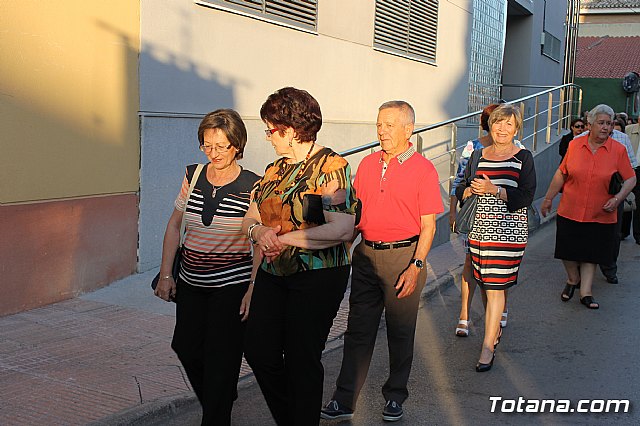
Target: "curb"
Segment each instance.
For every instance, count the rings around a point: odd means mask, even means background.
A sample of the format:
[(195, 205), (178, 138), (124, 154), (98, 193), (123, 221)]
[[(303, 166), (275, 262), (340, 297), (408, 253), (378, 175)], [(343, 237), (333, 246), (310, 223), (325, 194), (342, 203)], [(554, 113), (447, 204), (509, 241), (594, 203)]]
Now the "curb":
[(152, 425), (157, 423), (161, 418), (178, 414), (180, 412), (199, 404), (198, 400), (194, 393), (190, 392), (182, 394), (164, 398), (157, 399), (126, 410), (122, 412), (109, 416), (95, 422), (89, 423), (89, 426), (115, 426), (138, 425)]

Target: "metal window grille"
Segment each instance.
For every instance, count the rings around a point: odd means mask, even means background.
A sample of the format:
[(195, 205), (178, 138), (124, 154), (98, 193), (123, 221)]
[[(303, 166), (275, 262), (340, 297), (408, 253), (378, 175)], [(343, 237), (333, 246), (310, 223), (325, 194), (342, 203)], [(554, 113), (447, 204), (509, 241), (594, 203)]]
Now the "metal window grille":
[(374, 47), (379, 49), (430, 62), (436, 62), (438, 11), (438, 0), (376, 0), (374, 36)]
[[(496, 102), (500, 97), (503, 58), (506, 35), (507, 3), (502, 0), (473, 0), (473, 16), (469, 63), (469, 91), (468, 112), (478, 111), (488, 105)], [(477, 125), (479, 121), (479, 115), (468, 118), (468, 124)]]
[(560, 62), (561, 57), (560, 56), (561, 40), (549, 33), (544, 30), (542, 34), (541, 47), (541, 53), (546, 56), (556, 61), (556, 62)]
[(317, 8), (318, 0), (196, 0), (197, 3), (233, 12), (240, 12), (240, 13), (278, 23), (282, 23), (291, 26), (315, 31), (317, 26)]

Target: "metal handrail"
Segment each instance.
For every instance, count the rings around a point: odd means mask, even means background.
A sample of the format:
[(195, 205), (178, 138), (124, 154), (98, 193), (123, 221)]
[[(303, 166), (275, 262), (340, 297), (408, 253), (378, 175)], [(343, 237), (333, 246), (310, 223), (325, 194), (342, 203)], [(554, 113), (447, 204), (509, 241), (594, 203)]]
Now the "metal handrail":
[[(436, 123), (431, 125), (425, 126), (414, 130), (412, 135), (418, 134), (454, 123), (458, 121), (465, 120), (481, 114), (483, 110), (479, 110)], [(557, 90), (563, 90), (567, 88), (578, 89), (581, 94), (581, 87), (575, 84), (565, 84), (563, 85), (557, 86), (526, 96), (513, 100), (507, 102), (513, 104), (522, 103), (526, 101)], [(379, 141), (374, 141), (369, 143), (340, 152), (340, 155), (344, 157), (368, 150), (379, 146)], [(531, 119), (531, 117), (523, 118), (523, 122)], [(581, 105), (578, 108), (578, 113), (580, 113)], [(570, 102), (563, 99), (563, 103)], [(457, 149), (463, 146), (456, 146)], [(524, 114), (524, 110), (520, 112)], [(514, 85), (509, 86), (514, 87)]]
[[(552, 87), (546, 86), (545, 90), (509, 101), (508, 103), (519, 105), (523, 116), (523, 125), (517, 138), (524, 142), (531, 139), (531, 150), (536, 153), (538, 136), (539, 132), (545, 132), (546, 144), (550, 143), (552, 128), (557, 125), (557, 135), (559, 135), (563, 126), (567, 126), (573, 111), (573, 105), (577, 102), (577, 115), (581, 113), (582, 91), (580, 86), (571, 83)], [(451, 133), (450, 142), (447, 150), (430, 158), (431, 161), (450, 155), (449, 168), (449, 176), (439, 182), (442, 184), (448, 181), (451, 185), (455, 176), (458, 161), (456, 156), (458, 149), (463, 148), (466, 144), (457, 145), (457, 122), (478, 116), (483, 112), (479, 110), (419, 128), (413, 131), (412, 135), (419, 135), (425, 132), (451, 125)], [(369, 143), (343, 151), (339, 155), (347, 156), (374, 149), (379, 147), (379, 141), (374, 141)], [(534, 113), (525, 117), (525, 102), (535, 100)], [(547, 104), (546, 109), (540, 109), (540, 98), (547, 94), (547, 99), (543, 101)], [(525, 124), (529, 125), (533, 120), (531, 134), (524, 135)], [(542, 128), (538, 128), (539, 121), (546, 113), (546, 123)], [(553, 94), (556, 90), (560, 92), (557, 103), (554, 105)], [(418, 136), (418, 151), (423, 152), (420, 146), (422, 137)], [(557, 119), (553, 120), (553, 114), (557, 114)], [(516, 85), (508, 85), (512, 87)]]

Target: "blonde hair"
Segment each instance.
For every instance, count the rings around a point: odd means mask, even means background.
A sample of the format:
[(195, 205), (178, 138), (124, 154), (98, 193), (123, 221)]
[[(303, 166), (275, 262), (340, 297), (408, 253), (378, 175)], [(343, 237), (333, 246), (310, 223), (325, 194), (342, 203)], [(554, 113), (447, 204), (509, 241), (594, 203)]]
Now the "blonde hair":
[(507, 120), (513, 116), (515, 120), (516, 128), (516, 132), (521, 130), (523, 126), (522, 114), (519, 107), (513, 105), (508, 103), (504, 103), (506, 104), (501, 104), (497, 107), (493, 111), (490, 115), (489, 120), (489, 128), (498, 121)]

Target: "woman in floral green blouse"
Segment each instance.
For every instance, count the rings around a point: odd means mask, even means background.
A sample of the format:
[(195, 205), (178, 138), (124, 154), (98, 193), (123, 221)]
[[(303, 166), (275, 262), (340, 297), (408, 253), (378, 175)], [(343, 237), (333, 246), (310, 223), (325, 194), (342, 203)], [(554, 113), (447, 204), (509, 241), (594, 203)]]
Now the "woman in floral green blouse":
[(320, 108), (316, 100), (306, 91), (288, 87), (271, 94), (261, 108), (261, 117), (267, 126), (266, 137), (281, 158), (267, 166), (264, 177), (254, 187), (251, 204), (243, 222), (243, 229), (264, 257), (256, 277), (247, 330), (245, 356), (253, 370), (277, 425), (295, 425), (318, 424), (322, 401), (323, 371), (321, 356), (332, 323), (344, 295), (350, 271), (350, 258), (347, 243), (353, 239), (356, 200), (350, 179), (351, 172), (348, 162), (331, 150), (316, 143), (316, 135), (322, 124)]

